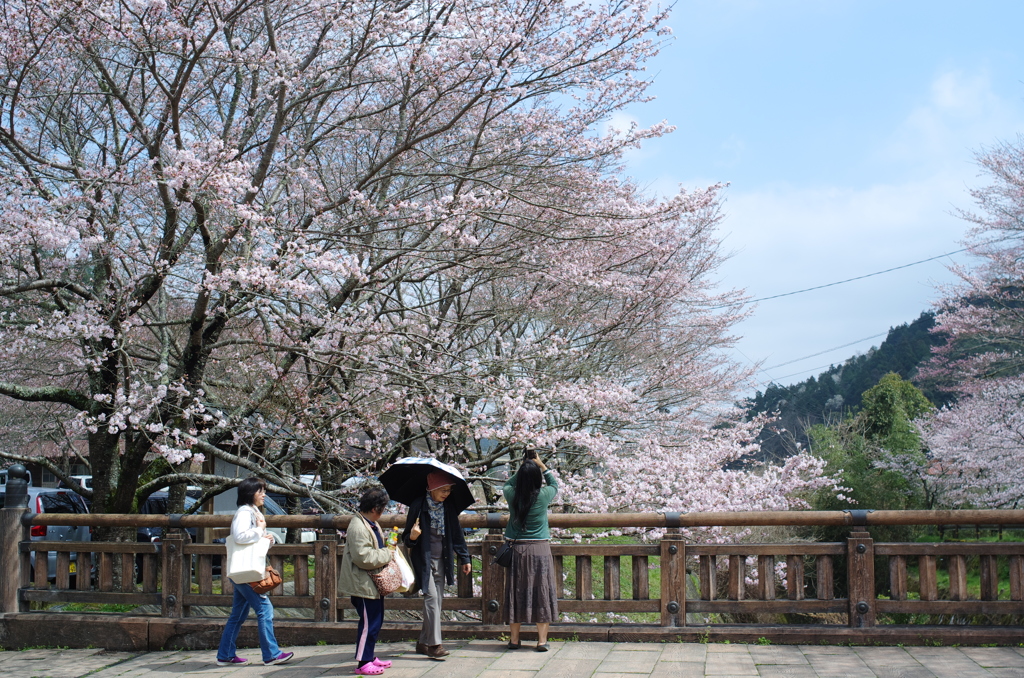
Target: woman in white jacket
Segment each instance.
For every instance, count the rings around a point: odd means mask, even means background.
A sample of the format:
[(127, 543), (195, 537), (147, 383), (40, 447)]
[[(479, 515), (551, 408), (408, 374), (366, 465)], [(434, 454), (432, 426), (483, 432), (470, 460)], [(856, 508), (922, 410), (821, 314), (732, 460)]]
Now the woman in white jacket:
[[(232, 610), (223, 632), (217, 656), (217, 666), (229, 666), (245, 664), (247, 660), (236, 655), (236, 641), (241, 626), (248, 615), (250, 607), (256, 611), (260, 644), (264, 665), (282, 664), (293, 658), (293, 653), (281, 651), (277, 643), (273, 626), (273, 606), (267, 594), (257, 594), (248, 583), (236, 583), (232, 581), (234, 588)], [(274, 540), (274, 536), (266, 531), (266, 522), (259, 508), (263, 505), (266, 493), (266, 482), (260, 478), (248, 477), (241, 482), (237, 489), (237, 509), (231, 527), (231, 537), (237, 545), (253, 544), (262, 539)]]

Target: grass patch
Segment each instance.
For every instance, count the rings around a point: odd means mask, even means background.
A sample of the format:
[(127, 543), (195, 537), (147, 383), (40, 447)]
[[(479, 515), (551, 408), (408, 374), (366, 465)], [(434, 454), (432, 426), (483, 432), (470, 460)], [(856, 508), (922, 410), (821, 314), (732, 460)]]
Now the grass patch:
[[(617, 600), (634, 600), (633, 564), (634, 557), (629, 555), (610, 557), (592, 555), (589, 574), (591, 584), (591, 599), (605, 600), (606, 580), (606, 560), (610, 568), (616, 559), (619, 567), (618, 579), (619, 594)], [(578, 600), (585, 587), (578, 586), (581, 571), (586, 576), (586, 566), (575, 556), (561, 556), (563, 577), (559, 587), (559, 599)], [(600, 622), (604, 621), (649, 624), (661, 622), (660, 613), (564, 613), (570, 620), (582, 623)], [(647, 556), (648, 595), (644, 599), (659, 600), (661, 595), (661, 579), (660, 556)], [(597, 531), (581, 530), (584, 543), (607, 545), (637, 545), (637, 537), (624, 535), (589, 536)], [(574, 544), (572, 539), (562, 539), (555, 543)]]

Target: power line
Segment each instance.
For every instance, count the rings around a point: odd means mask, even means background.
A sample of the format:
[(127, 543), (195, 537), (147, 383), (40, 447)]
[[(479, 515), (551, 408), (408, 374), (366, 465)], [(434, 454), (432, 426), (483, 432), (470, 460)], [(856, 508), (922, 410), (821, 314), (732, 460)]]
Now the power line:
[(888, 335), (888, 331), (850, 342), (843, 345), (824, 350), (816, 353), (775, 365), (770, 367), (764, 368), (765, 371), (774, 369), (828, 353), (837, 350), (851, 346), (872, 339)]
[(835, 286), (876, 276), (928, 262), (932, 261), (967, 251), (968, 248), (963, 248), (958, 250), (938, 255), (925, 259), (899, 266), (863, 275), (848, 279), (813, 287), (751, 300), (720, 305), (710, 308), (713, 310), (748, 304), (753, 304), (763, 301), (776, 299)]

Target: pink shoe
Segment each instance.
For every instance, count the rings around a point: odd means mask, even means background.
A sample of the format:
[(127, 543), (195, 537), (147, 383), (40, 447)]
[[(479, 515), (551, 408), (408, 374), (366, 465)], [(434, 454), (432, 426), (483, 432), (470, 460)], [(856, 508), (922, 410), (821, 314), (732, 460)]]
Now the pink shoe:
[(392, 661), (388, 660), (383, 660), (377, 657), (375, 657), (372, 663), (384, 669), (389, 669), (392, 665)]
[(355, 669), (354, 673), (358, 675), (379, 675), (383, 674), (385, 669), (371, 661)]

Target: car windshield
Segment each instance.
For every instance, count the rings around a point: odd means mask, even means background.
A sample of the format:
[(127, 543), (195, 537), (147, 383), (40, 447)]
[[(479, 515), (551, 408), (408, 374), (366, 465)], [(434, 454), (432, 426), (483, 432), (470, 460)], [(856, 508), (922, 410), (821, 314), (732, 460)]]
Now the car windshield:
[(275, 501), (269, 497), (264, 498), (263, 513), (271, 515), (287, 515), (287, 512)]
[[(168, 511), (169, 496), (165, 492), (155, 493), (150, 495), (140, 508), (139, 513), (146, 514), (167, 515)], [(189, 511), (196, 503), (196, 499), (186, 496), (184, 502), (184, 510)]]
[(68, 492), (59, 492), (39, 494), (44, 513), (52, 513), (79, 514), (87, 512), (83, 503), (77, 497), (74, 493)]

